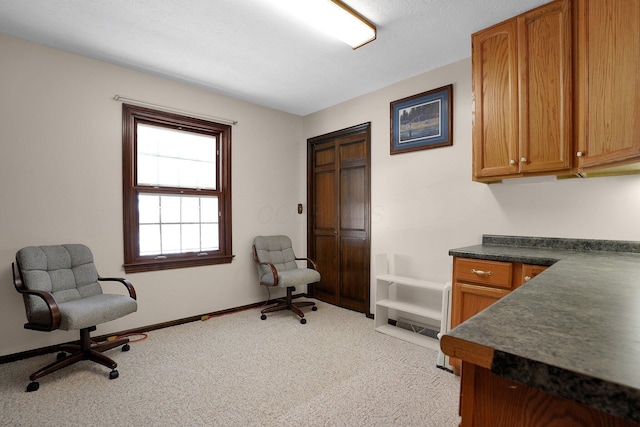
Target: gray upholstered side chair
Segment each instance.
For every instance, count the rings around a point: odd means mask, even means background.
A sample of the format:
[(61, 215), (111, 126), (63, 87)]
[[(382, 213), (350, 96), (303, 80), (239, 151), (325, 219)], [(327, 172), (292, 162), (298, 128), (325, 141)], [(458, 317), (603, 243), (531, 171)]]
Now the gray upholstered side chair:
[[(34, 380), (82, 360), (91, 360), (112, 369), (108, 378), (113, 379), (118, 378), (117, 363), (101, 353), (121, 345), (124, 352), (129, 350), (128, 337), (102, 343), (92, 343), (89, 333), (96, 330), (96, 325), (120, 318), (137, 310), (136, 292), (129, 280), (118, 278), (103, 278), (98, 275), (90, 248), (80, 244), (67, 244), (52, 246), (32, 246), (21, 249), (16, 255), (16, 261), (12, 264), (14, 284), (18, 292), (23, 295), (28, 323), (24, 324), (25, 328), (39, 331), (68, 330), (80, 330), (80, 345), (69, 344), (59, 346), (59, 351), (56, 361), (30, 375), (31, 382), (26, 391), (36, 391), (40, 384)], [(104, 294), (98, 281), (118, 281), (126, 287), (128, 295), (112, 294)]]
[[(282, 235), (275, 236), (258, 236), (254, 238), (253, 249), (254, 259), (258, 267), (260, 285), (265, 286), (268, 290), (274, 286), (287, 288), (286, 298), (277, 300), (275, 305), (261, 310), (261, 319), (266, 320), (266, 313), (284, 310), (291, 310), (300, 317), (300, 323), (305, 325), (306, 321), (301, 308), (311, 306), (313, 311), (317, 310), (315, 303), (310, 301), (294, 302), (292, 294), (296, 286), (312, 284), (319, 282), (321, 277), (316, 262), (308, 258), (297, 258), (294, 253), (290, 238)], [(313, 268), (300, 267), (296, 261), (305, 261)]]

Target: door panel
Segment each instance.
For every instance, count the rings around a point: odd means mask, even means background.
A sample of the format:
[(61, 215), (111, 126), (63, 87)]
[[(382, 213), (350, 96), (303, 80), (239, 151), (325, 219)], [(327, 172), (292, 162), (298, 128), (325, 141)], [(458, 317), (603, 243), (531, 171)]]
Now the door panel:
[(340, 282), (338, 259), (335, 257), (338, 252), (337, 237), (332, 234), (328, 235), (315, 235), (313, 253), (309, 256), (317, 262), (321, 276), (321, 281), (317, 284), (313, 286), (312, 292), (314, 296), (326, 302), (337, 304), (338, 286)]
[(315, 179), (314, 192), (315, 196), (313, 205), (313, 209), (316, 229), (332, 233), (336, 232), (338, 227), (335, 213), (337, 208), (335, 194), (336, 182), (335, 172), (331, 170), (324, 172), (316, 173), (314, 179)]
[(364, 167), (347, 169), (341, 171), (340, 200), (340, 228), (343, 230), (357, 230), (364, 231), (366, 227), (367, 216), (365, 212), (368, 205), (365, 199), (365, 190), (366, 184)]
[(366, 239), (354, 237), (341, 238), (341, 274), (342, 272), (340, 295), (340, 305), (344, 307), (360, 311), (359, 309), (367, 302), (367, 297), (369, 290), (364, 288), (361, 284), (369, 282), (369, 271), (361, 266), (367, 265), (369, 256)]
[(361, 136), (356, 136), (355, 139), (351, 139), (340, 144), (340, 159), (341, 163), (355, 160), (366, 161), (366, 140)]
[(335, 146), (327, 146), (322, 149), (319, 149), (314, 152), (314, 167), (319, 168), (323, 166), (327, 166), (333, 169), (335, 162)]

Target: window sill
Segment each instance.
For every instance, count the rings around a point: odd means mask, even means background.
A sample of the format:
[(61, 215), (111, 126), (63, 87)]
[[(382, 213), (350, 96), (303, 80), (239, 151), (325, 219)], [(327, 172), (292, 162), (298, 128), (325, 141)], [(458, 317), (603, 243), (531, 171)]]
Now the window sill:
[(172, 259), (171, 258), (159, 260), (153, 259), (144, 259), (129, 263), (124, 263), (125, 273), (131, 273), (164, 270), (182, 268), (194, 267), (221, 264), (227, 264), (232, 262), (234, 255), (229, 255), (227, 256), (205, 257), (192, 258)]

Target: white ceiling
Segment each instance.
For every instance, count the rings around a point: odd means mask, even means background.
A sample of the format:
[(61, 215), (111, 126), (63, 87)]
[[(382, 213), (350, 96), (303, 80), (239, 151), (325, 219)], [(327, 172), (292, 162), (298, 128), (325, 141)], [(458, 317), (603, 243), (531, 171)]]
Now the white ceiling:
[(544, 3), (549, 0), (345, 0), (347, 4), (378, 27), (378, 39), (356, 50), (339, 41), (312, 30), (274, 5), (275, 0), (0, 0), (0, 33), (6, 34), (111, 63), (196, 85), (221, 94), (303, 116), (427, 71), (470, 56), (470, 35), (474, 32)]

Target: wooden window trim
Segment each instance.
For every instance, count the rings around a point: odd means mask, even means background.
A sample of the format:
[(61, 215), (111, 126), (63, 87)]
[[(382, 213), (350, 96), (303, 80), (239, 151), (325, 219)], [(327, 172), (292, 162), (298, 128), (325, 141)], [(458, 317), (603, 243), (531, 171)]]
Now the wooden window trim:
[[(231, 204), (231, 126), (227, 125), (127, 104), (123, 104), (123, 220), (124, 242), (124, 267), (126, 273), (151, 271), (230, 263), (233, 259), (232, 251)], [(220, 151), (220, 162), (217, 173), (217, 189), (202, 191), (194, 189), (164, 188), (161, 194), (207, 194), (217, 196), (220, 210), (219, 235), (219, 249), (204, 256), (193, 253), (187, 254), (168, 254), (164, 259), (158, 259), (154, 256), (139, 256), (139, 238), (137, 196), (139, 192), (149, 193), (158, 191), (151, 187), (136, 187), (136, 157), (135, 126), (138, 121), (163, 126), (188, 128), (193, 131), (216, 135), (218, 139), (217, 144)]]

